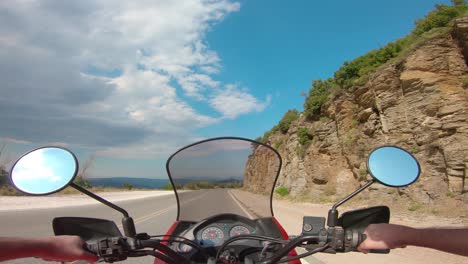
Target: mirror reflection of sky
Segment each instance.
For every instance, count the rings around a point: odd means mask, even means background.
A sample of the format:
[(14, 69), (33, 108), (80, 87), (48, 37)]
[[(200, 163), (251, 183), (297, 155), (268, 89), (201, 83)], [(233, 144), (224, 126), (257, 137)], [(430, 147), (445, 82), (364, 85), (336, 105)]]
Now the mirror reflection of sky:
[(369, 169), (376, 179), (377, 178), (382, 183), (393, 186), (404, 186), (414, 181), (419, 176), (419, 169), (417, 161), (410, 155), (406, 152), (398, 148), (392, 147), (382, 147), (373, 152), (372, 153), (369, 158)]
[(66, 185), (74, 175), (76, 169), (76, 165), (72, 155), (63, 149), (51, 148), (44, 148), (32, 152), (23, 157), (14, 167), (12, 173), (12, 179), (15, 185), (26, 192), (34, 194), (38, 194), (51, 192), (60, 189)]

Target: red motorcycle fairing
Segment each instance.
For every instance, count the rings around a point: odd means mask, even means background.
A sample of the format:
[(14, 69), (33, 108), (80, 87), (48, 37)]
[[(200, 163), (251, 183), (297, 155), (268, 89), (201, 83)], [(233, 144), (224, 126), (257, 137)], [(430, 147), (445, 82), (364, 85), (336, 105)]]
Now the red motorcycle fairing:
[[(167, 232), (164, 237), (164, 241), (165, 240), (169, 239), (169, 236), (173, 234), (174, 231), (177, 227), (180, 222), (179, 221), (175, 221), (171, 226)], [(167, 263), (157, 258), (155, 258), (154, 264), (165, 264)], [(163, 244), (168, 244), (165, 242), (163, 242)]]
[[(289, 239), (289, 235), (287, 233), (276, 218), (274, 216), (272, 217), (273, 221), (277, 227), (281, 234), (285, 240)], [(288, 257), (298, 256), (296, 250), (293, 250), (289, 252)], [(288, 261), (289, 264), (301, 264), (301, 261), (299, 260)]]

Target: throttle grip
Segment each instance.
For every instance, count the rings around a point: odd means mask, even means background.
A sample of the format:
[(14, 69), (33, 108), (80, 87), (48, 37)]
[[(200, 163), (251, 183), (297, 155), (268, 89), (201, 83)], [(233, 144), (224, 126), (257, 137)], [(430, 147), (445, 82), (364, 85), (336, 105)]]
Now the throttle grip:
[[(371, 249), (370, 251), (369, 249), (369, 253), (380, 254), (386, 254), (390, 253), (390, 249)], [(360, 238), (361, 238), (358, 245), (364, 241), (367, 237), (367, 235), (362, 233)]]

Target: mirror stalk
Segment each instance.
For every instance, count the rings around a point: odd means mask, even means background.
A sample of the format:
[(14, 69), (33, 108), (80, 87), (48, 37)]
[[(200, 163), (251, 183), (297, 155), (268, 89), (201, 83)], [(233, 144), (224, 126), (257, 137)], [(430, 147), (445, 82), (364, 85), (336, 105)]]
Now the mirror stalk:
[(71, 183), (70, 186), (85, 194), (98, 201), (120, 212), (125, 216), (123, 217), (129, 217), (129, 215), (127, 211), (120, 207), (110, 202), (99, 196), (98, 196), (84, 188), (74, 183)]
[(124, 218), (122, 220), (122, 224), (124, 231), (125, 235), (128, 237), (135, 237), (136, 233), (134, 222), (132, 218), (131, 218), (126, 210), (112, 203), (97, 195), (78, 185), (72, 182), (70, 186), (85, 194), (94, 199), (112, 208), (113, 209), (118, 211), (123, 214)]
[(327, 225), (330, 227), (334, 227), (337, 225), (338, 219), (338, 212), (337, 207), (341, 205), (349, 200), (353, 197), (355, 196), (374, 183), (376, 181), (373, 179), (369, 181), (364, 185), (340, 201), (333, 205), (331, 209), (329, 210), (327, 220)]

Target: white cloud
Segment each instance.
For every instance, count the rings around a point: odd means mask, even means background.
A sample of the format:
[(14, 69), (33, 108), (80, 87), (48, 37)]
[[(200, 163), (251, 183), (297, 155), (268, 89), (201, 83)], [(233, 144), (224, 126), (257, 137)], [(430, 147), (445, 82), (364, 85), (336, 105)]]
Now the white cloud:
[[(124, 0), (92, 0), (72, 1), (0, 1), (0, 76), (2, 80), (0, 104), (0, 122), (11, 124), (8, 128), (0, 128), (0, 136), (35, 142), (45, 140), (113, 149), (147, 146), (151, 140), (153, 145), (163, 142), (175, 142), (179, 136), (197, 137), (190, 131), (230, 118), (256, 111), (262, 111), (268, 103), (260, 101), (247, 91), (242, 91), (232, 87), (226, 87), (213, 76), (221, 71), (221, 59), (215, 51), (209, 49), (204, 39), (206, 33), (214, 24), (222, 21), (227, 15), (240, 9), (240, 4), (229, 0), (187, 0), (181, 1), (159, 0), (128, 1)], [(198, 100), (198, 103), (207, 104), (220, 113), (210, 115), (198, 113), (195, 106), (179, 97), (181, 93)], [(106, 77), (91, 68), (104, 71), (121, 70), (120, 77)], [(25, 129), (26, 124), (33, 129)]]
[(210, 103), (213, 108), (222, 113), (225, 118), (233, 119), (242, 114), (253, 112), (258, 112), (263, 111), (269, 104), (272, 97), (268, 95), (264, 102), (259, 100), (247, 91), (243, 91), (238, 89), (236, 85), (226, 85), (226, 89), (218, 91), (210, 100)]

